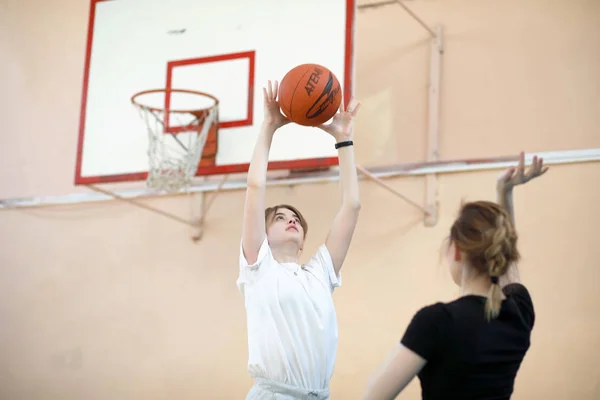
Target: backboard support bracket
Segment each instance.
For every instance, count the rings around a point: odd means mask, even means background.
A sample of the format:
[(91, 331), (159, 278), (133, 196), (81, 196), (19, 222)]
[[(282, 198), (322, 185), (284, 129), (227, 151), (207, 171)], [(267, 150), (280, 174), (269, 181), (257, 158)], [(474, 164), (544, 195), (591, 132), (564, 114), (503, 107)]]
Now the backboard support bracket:
[(402, 8), (417, 22), (426, 30), (427, 30), (430, 36), (435, 39), (439, 35), (439, 31), (437, 29), (433, 29), (429, 26), (420, 18), (408, 7), (404, 4), (402, 0), (395, 0), (394, 2), (400, 6)]
[[(437, 25), (434, 30), (430, 29), (417, 17), (412, 12), (408, 12), (414, 17), (423, 25), (425, 25), (427, 30), (435, 34), (431, 40), (430, 47), (429, 81), (428, 88), (428, 105), (427, 114), (428, 118), (427, 147), (426, 162), (434, 164), (439, 161), (440, 89), (442, 62), (442, 56), (444, 51), (443, 42), (443, 29), (441, 25)], [(397, 196), (401, 198), (416, 208), (423, 212), (424, 217), (423, 222), (425, 226), (432, 227), (437, 224), (439, 203), (438, 198), (438, 180), (435, 172), (429, 173), (425, 175), (425, 205), (423, 206), (410, 199), (361, 166), (357, 164), (356, 169), (370, 180)]]
[(394, 188), (385, 182), (380, 178), (377, 177), (363, 167), (358, 164), (356, 167), (358, 171), (364, 175), (368, 179), (372, 181), (395, 195), (401, 198), (416, 208), (423, 212), (427, 215), (429, 212), (428, 210), (414, 201), (410, 199)]
[[(429, 74), (428, 97), (428, 120), (427, 147), (426, 162), (435, 162), (439, 160), (439, 123), (440, 87), (442, 62), (442, 56), (444, 52), (443, 29), (441, 25), (436, 25), (433, 29), (400, 0), (395, 0), (395, 3), (401, 7), (407, 13), (423, 28), (427, 31), (430, 37), (430, 55)], [(437, 224), (438, 216), (438, 185), (437, 176), (433, 173), (426, 175), (425, 201), (424, 216), (424, 225), (431, 228)]]
[[(439, 137), (440, 115), (440, 87), (442, 67), (442, 56), (444, 52), (443, 31), (442, 26), (438, 25), (435, 28), (436, 36), (431, 40), (430, 49), (429, 81), (428, 90), (428, 125), (426, 162), (437, 162), (439, 159)], [(425, 199), (425, 204), (426, 212), (424, 216), (424, 226), (431, 227), (437, 225), (439, 204), (438, 197), (438, 181), (436, 173), (426, 174)]]
[(216, 190), (209, 196), (207, 192), (203, 192), (191, 193), (192, 201), (191, 200), (192, 210), (192, 240), (196, 242), (200, 241), (204, 235), (205, 229), (206, 217), (217, 196), (222, 192), (223, 187), (229, 178), (228, 173), (222, 177)]
[(224, 175), (221, 180), (216, 190), (210, 195), (206, 192), (190, 192), (190, 196), (191, 212), (192, 216), (190, 220), (178, 216), (157, 208), (138, 202), (131, 198), (127, 198), (108, 190), (99, 187), (95, 185), (85, 185), (92, 191), (98, 192), (129, 204), (149, 211), (190, 227), (192, 231), (191, 238), (195, 243), (201, 240), (205, 231), (206, 218), (211, 206), (216, 198), (221, 192), (224, 185), (230, 175)]
[(130, 198), (127, 198), (120, 195), (111, 191), (101, 188), (95, 185), (87, 185), (85, 186), (91, 190), (113, 197), (118, 200), (123, 201), (132, 205), (149, 211), (158, 214), (175, 221), (192, 227), (195, 225), (190, 221), (185, 219), (178, 216), (159, 209), (136, 201)]

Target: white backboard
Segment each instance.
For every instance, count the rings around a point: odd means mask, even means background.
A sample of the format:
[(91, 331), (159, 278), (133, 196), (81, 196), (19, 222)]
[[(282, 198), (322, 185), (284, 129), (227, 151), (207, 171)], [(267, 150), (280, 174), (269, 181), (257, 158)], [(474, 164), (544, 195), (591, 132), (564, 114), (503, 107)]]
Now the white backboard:
[[(262, 87), (270, 80), (281, 80), (287, 71), (299, 64), (316, 63), (331, 69), (343, 86), (346, 102), (352, 94), (353, 44), (355, 0), (256, 0), (92, 0), (90, 14), (75, 184), (145, 180), (148, 167), (146, 126), (131, 101), (133, 94), (144, 90), (168, 88), (194, 90), (209, 93), (217, 97), (220, 103), (219, 117), (218, 150), (213, 165), (199, 168), (197, 176), (246, 171), (263, 115)], [(289, 124), (276, 133), (270, 155), (270, 169), (311, 168), (338, 164), (333, 139), (318, 129)]]

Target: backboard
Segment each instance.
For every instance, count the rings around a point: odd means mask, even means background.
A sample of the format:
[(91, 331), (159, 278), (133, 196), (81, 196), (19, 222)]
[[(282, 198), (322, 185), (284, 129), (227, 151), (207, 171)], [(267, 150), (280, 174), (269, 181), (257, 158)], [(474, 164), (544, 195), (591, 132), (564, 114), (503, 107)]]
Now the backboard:
[[(355, 0), (256, 0), (91, 0), (75, 179), (75, 184), (89, 184), (145, 180), (148, 168), (148, 137), (145, 125), (130, 99), (137, 92), (154, 89), (186, 89), (208, 93), (219, 99), (219, 128), (210, 146), (216, 153), (213, 159), (204, 159), (198, 170), (196, 176), (243, 172), (247, 170), (263, 115), (263, 86), (270, 80), (281, 80), (287, 71), (299, 64), (316, 63), (330, 68), (342, 83), (346, 103), (352, 94)], [(276, 133), (270, 153), (270, 169), (295, 169), (324, 167), (338, 164), (333, 138), (318, 129), (289, 124)]]

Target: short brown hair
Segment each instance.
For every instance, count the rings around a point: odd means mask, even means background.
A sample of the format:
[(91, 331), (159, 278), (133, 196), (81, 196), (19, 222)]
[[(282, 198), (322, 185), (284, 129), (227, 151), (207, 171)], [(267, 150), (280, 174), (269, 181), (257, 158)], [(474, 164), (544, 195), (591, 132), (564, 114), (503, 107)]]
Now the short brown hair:
[[(464, 252), (471, 266), (480, 273), (484, 273), (491, 277), (501, 277), (507, 272), (511, 264), (518, 261), (520, 257), (517, 247), (517, 234), (505, 209), (495, 203), (486, 201), (464, 203), (460, 210), (459, 216), (451, 227), (450, 238), (457, 248)], [(495, 318), (499, 314), (501, 303), (501, 289), (498, 284), (492, 283), (486, 303), (486, 316), (488, 320)]]
[(272, 220), (276, 213), (278, 209), (283, 208), (287, 209), (291, 211), (296, 214), (296, 215), (300, 221), (300, 225), (302, 226), (304, 232), (303, 236), (305, 240), (308, 230), (308, 226), (306, 220), (296, 207), (286, 204), (280, 204), (275, 206), (267, 208), (265, 211), (265, 223), (267, 227)]

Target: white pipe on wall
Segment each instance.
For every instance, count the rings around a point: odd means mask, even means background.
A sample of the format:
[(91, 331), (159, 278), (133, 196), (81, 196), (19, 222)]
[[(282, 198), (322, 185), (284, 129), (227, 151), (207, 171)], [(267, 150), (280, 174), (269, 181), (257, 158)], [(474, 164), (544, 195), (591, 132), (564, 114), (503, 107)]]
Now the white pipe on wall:
[[(514, 156), (514, 160), (509, 160), (505, 157), (501, 157), (474, 161), (468, 159), (453, 161), (443, 161), (427, 164), (409, 164), (369, 169), (374, 177), (387, 178), (402, 176), (414, 176), (432, 174), (440, 174), (498, 169), (502, 169), (512, 165), (516, 165), (518, 156)], [(59, 196), (50, 196), (6, 199), (0, 201), (0, 209), (73, 204), (114, 200), (114, 197), (99, 193), (89, 192), (91, 193), (76, 193)], [(526, 163), (530, 163), (534, 154), (544, 158), (544, 163), (550, 165), (595, 162), (600, 161), (600, 148), (562, 151), (540, 152), (526, 155)], [(268, 180), (267, 186), (287, 186), (294, 185), (333, 182), (338, 181), (339, 176), (336, 170), (311, 174), (304, 176)], [(144, 189), (136, 189), (116, 192), (118, 196), (130, 199), (148, 197), (164, 196), (164, 194), (154, 192)], [(187, 193), (216, 191), (221, 184), (218, 180), (196, 184), (188, 188)], [(243, 190), (247, 187), (245, 179), (226, 181), (220, 190)], [(364, 175), (360, 175), (360, 179), (364, 179)]]

